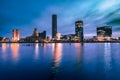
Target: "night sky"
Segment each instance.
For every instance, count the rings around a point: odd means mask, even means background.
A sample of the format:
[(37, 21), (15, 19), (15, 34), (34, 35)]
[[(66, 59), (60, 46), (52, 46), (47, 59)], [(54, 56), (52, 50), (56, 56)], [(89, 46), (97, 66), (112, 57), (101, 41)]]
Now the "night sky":
[(92, 36), (96, 35), (96, 27), (106, 25), (111, 25), (113, 29), (113, 37), (118, 37), (120, 36), (119, 31), (120, 33), (120, 1), (118, 0), (0, 0), (0, 36), (4, 37), (8, 37), (11, 38), (12, 29), (17, 28), (15, 29), (19, 29), (21, 33), (21, 37), (23, 37), (31, 35), (35, 27), (38, 28), (39, 32), (45, 30), (47, 31), (47, 35), (51, 36), (51, 15), (53, 14), (57, 14), (58, 18), (58, 32), (60, 32), (62, 34), (70, 34), (70, 33), (74, 34), (75, 32), (75, 21), (80, 19), (84, 21), (84, 32), (86, 37), (88, 36)]

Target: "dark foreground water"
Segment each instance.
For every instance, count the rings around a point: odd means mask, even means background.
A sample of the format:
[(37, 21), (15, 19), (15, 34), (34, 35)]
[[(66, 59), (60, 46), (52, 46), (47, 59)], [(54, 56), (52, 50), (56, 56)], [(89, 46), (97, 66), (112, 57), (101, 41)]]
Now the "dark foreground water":
[(83, 44), (77, 43), (52, 43), (48, 44), (34, 43), (28, 43), (18, 44), (16, 43), (12, 44), (8, 44), (2, 43), (4, 44), (0, 44), (0, 80), (120, 80), (120, 43), (86, 43), (82, 45)]

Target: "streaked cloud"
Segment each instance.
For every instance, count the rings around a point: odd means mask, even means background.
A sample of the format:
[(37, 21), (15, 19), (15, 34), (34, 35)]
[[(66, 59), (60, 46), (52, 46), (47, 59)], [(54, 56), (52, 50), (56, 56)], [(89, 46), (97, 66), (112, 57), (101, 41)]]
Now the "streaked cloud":
[[(8, 0), (0, 1), (0, 32), (1, 32), (0, 36), (10, 36), (11, 35), (11, 31), (13, 28), (17, 28), (21, 30), (21, 35), (23, 36), (27, 35), (31, 35), (32, 32), (34, 27), (36, 27), (40, 30), (38, 31), (47, 30), (47, 35), (51, 35), (51, 15), (54, 13), (58, 15), (58, 31), (63, 34), (74, 33), (74, 24), (76, 20), (82, 19), (84, 22), (84, 30), (86, 37), (89, 33), (89, 36), (96, 35), (96, 27), (99, 26), (105, 25), (109, 25), (113, 26), (113, 35), (116, 36), (120, 36), (118, 35), (114, 35), (114, 33), (119, 32), (120, 28), (119, 29), (120, 23), (120, 9), (119, 4), (120, 6), (120, 1), (116, 0), (24, 0), (11, 0), (11, 2)], [(26, 32), (28, 33), (25, 33)], [(6, 34), (7, 32), (7, 35)], [(9, 32), (9, 35), (8, 34)]]

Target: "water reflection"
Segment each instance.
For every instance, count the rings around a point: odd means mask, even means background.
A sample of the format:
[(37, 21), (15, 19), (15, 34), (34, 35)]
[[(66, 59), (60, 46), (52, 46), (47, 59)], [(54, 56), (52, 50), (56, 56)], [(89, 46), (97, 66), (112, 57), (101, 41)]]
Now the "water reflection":
[(2, 57), (5, 61), (7, 58), (6, 50), (8, 45), (6, 43), (2, 43), (2, 54), (3, 52)]
[(83, 44), (81, 43), (76, 43), (75, 45), (77, 53), (76, 51), (76, 72), (79, 78), (79, 75), (83, 74), (81, 73), (82, 71), (82, 67), (83, 55)]
[[(43, 43), (43, 53), (46, 53), (48, 51), (46, 50), (47, 44), (46, 43)], [(45, 55), (44, 54), (44, 56), (45, 56)]]
[(6, 43), (2, 43), (2, 52), (5, 53), (6, 52), (7, 44)]
[[(31, 43), (17, 44), (13, 43), (15, 44), (1, 44), (0, 50), (0, 71), (1, 73), (0, 80), (15, 80), (19, 79), (22, 80), (26, 80), (27, 78), (32, 79), (47, 80), (72, 80), (120, 80), (120, 75), (119, 77), (120, 71), (120, 44), (112, 43), (85, 43), (83, 46), (79, 43), (70, 43), (72, 44), (66, 43), (61, 43), (63, 44), (58, 43), (54, 44), (50, 43), (48, 43), (46, 48), (44, 47), (42, 43)], [(35, 60), (33, 62), (33, 56), (35, 59), (35, 54), (37, 58), (40, 56), (39, 61)], [(7, 58), (6, 56), (4, 61), (3, 56), (3, 55), (7, 55)], [(17, 63), (12, 60), (15, 59), (13, 60), (20, 59), (16, 61), (18, 62)], [(44, 48), (46, 49), (46, 53), (43, 52)], [(41, 56), (45, 53), (45, 57)], [(26, 55), (26, 51), (28, 52)], [(53, 53), (53, 57), (52, 55)], [(52, 57), (52, 61), (51, 59)]]
[(37, 42), (35, 45), (35, 59), (38, 59), (39, 53), (39, 44)]
[(19, 48), (19, 44), (17, 43), (13, 43), (12, 42), (11, 47), (12, 54), (14, 61), (18, 60), (18, 56)]
[[(110, 78), (108, 74), (109, 73), (110, 75), (111, 65), (111, 43), (103, 43), (105, 44), (101, 43), (100, 43), (97, 49), (99, 49), (96, 51), (98, 51), (97, 55), (98, 55), (97, 61), (98, 59), (97, 64), (97, 70), (96, 75), (97, 73), (96, 78), (96, 79), (100, 80), (98, 79), (110, 80)], [(104, 73), (104, 74), (103, 75), (103, 73)]]
[(54, 47), (53, 51), (53, 55), (54, 53), (53, 57), (52, 70), (52, 74), (51, 79), (54, 80), (55, 80), (55, 77), (57, 73), (58, 68), (60, 65), (60, 63), (62, 55), (62, 44), (60, 43), (54, 43), (56, 44), (52, 44), (53, 49)]
[(43, 47), (46, 48), (47, 44), (45, 43), (43, 43)]
[(77, 51), (76, 49), (77, 53), (77, 60), (78, 62), (82, 60), (81, 58), (82, 56), (83, 49), (83, 45), (81, 43), (77, 43), (75, 44)]
[(111, 70), (111, 43), (105, 43), (105, 49), (104, 54), (105, 66), (105, 70), (106, 72)]

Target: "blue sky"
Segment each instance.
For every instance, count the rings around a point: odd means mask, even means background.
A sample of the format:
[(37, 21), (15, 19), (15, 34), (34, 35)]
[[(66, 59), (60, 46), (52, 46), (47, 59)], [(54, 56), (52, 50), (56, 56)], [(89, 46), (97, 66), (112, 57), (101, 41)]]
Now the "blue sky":
[(21, 37), (23, 37), (31, 35), (35, 27), (38, 28), (39, 32), (45, 30), (47, 31), (47, 35), (51, 36), (51, 15), (53, 14), (57, 14), (58, 16), (58, 32), (61, 32), (59, 33), (64, 34), (75, 33), (75, 24), (74, 24), (76, 20), (80, 20), (79, 19), (84, 21), (84, 32), (86, 37), (96, 35), (96, 27), (98, 26), (109, 25), (113, 26), (113, 37), (119, 37), (120, 27), (120, 1), (116, 0), (0, 0), (0, 36), (3, 36), (11, 38), (11, 33), (14, 28), (20, 29), (21, 35)]

